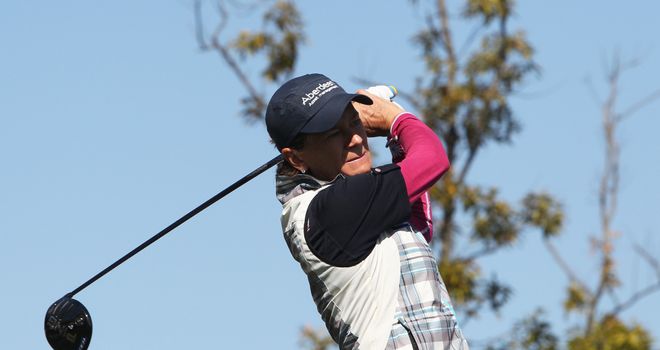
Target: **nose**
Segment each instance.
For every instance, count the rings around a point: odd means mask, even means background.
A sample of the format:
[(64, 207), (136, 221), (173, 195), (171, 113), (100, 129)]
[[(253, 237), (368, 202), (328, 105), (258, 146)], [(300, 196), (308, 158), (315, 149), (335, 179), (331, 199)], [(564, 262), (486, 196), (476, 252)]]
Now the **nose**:
[(357, 146), (361, 146), (363, 142), (363, 138), (357, 133), (353, 133), (349, 140), (349, 142), (347, 146), (348, 149), (350, 149)]

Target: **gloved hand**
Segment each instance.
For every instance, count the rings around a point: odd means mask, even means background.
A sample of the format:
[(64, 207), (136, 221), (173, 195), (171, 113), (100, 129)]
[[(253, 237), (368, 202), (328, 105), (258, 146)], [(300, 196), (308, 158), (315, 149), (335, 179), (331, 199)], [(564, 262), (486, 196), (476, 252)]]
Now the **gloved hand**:
[(394, 86), (390, 85), (377, 85), (367, 88), (366, 91), (381, 98), (386, 99), (390, 101), (402, 109), (404, 108), (397, 103), (392, 100), (398, 95), (398, 91)]

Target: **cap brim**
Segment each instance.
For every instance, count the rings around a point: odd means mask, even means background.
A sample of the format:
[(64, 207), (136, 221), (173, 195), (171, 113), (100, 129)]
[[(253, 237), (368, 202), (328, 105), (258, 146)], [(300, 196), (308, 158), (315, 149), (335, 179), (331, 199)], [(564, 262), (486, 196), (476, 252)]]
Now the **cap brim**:
[(354, 101), (362, 104), (371, 105), (373, 102), (368, 96), (359, 94), (347, 94), (340, 94), (332, 97), (309, 121), (300, 131), (303, 133), (319, 133), (327, 131), (333, 128), (341, 118), (346, 108), (350, 102)]

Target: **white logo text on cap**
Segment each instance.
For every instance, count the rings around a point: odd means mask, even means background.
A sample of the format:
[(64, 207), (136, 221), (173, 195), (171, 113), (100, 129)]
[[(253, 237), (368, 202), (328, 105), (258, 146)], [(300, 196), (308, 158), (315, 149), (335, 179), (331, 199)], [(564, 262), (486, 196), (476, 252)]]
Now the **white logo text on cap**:
[[(338, 87), (335, 82), (331, 81), (326, 81), (328, 82), (321, 83), (315, 88), (311, 91), (305, 94), (302, 98), (302, 105), (310, 107), (322, 96), (328, 92)], [(309, 105), (306, 104), (309, 103)]]

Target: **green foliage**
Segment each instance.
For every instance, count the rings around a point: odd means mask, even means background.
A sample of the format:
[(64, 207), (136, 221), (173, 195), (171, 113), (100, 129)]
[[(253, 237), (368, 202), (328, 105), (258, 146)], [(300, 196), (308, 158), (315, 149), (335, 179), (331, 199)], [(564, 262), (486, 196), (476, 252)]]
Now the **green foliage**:
[(466, 8), (463, 14), (467, 17), (479, 17), (487, 24), (494, 19), (501, 18), (507, 18), (515, 2), (511, 0), (468, 0)]
[(507, 349), (516, 350), (520, 349), (529, 350), (553, 350), (558, 349), (558, 337), (553, 333), (549, 322), (543, 319), (544, 315), (542, 311), (538, 310), (530, 316), (516, 323), (510, 336), (505, 339), (486, 346), (486, 350), (503, 350)]
[[(508, 97), (524, 80), (528, 74), (539, 70), (532, 60), (533, 50), (522, 32), (508, 34), (504, 26), (483, 36), (480, 47), (472, 53), (464, 62), (460, 62), (446, 39), (447, 35), (442, 26), (431, 25), (414, 36), (414, 41), (421, 49), (429, 73), (418, 87), (420, 99), (417, 104), (422, 106), (422, 113), (438, 131), (446, 142), (451, 156), (459, 156), (459, 151), (464, 149), (473, 152), (490, 141), (501, 143), (510, 142), (512, 137), (520, 128), (518, 121), (514, 117), (508, 102)], [(510, 10), (500, 10), (511, 6), (510, 2), (502, 1), (468, 1), (469, 17), (481, 16), (487, 25), (493, 15), (506, 24)]]
[(475, 263), (471, 261), (459, 260), (449, 260), (445, 259), (440, 261), (438, 267), (439, 271), (448, 290), (451, 291), (452, 302), (458, 307), (476, 299), (477, 297), (477, 279), (480, 274), (479, 270)]
[[(443, 178), (441, 185), (432, 189), (431, 195), (435, 202), (446, 208), (460, 203), (463, 210), (471, 220), (470, 238), (473, 244), (481, 247), (475, 253), (464, 256), (443, 256), (440, 260), (439, 269), (447, 287), (457, 308), (469, 316), (478, 314), (481, 307), (486, 305), (496, 313), (510, 298), (512, 291), (510, 287), (494, 278), (487, 279), (482, 276), (477, 262), (479, 257), (488, 254), (515, 243), (519, 236), (527, 227), (540, 229), (545, 236), (557, 235), (561, 228), (563, 216), (561, 206), (548, 195), (543, 193), (530, 193), (523, 200), (519, 209), (498, 197), (498, 192), (496, 188), (485, 189), (465, 184), (459, 185), (454, 181), (456, 177), (451, 172)], [(453, 229), (456, 234), (461, 231)]]
[[(483, 252), (490, 252), (515, 242), (522, 228), (518, 220), (518, 215), (506, 201), (497, 198), (496, 188), (485, 192), (479, 188), (465, 184), (464, 175), (470, 166), (475, 154), (490, 141), (501, 143), (510, 142), (512, 135), (519, 130), (519, 124), (514, 118), (507, 101), (508, 96), (527, 73), (534, 71), (535, 66), (531, 60), (533, 51), (521, 33), (509, 37), (502, 29), (483, 37), (480, 50), (474, 51), (464, 64), (459, 63), (449, 42), (447, 26), (439, 25), (430, 25), (415, 36), (413, 41), (421, 48), (429, 75), (419, 80), (417, 105), (421, 107), (421, 113), (446, 143), (448, 154), (454, 168), (431, 194), (443, 211), (443, 223), (437, 235), (441, 241), (441, 261), (462, 258), (454, 253), (453, 246), (459, 233), (456, 222), (458, 202), (462, 202), (466, 214), (472, 217), (471, 237), (475, 243), (484, 247)], [(476, 314), (480, 305), (486, 302), (496, 311), (509, 297), (497, 301), (484, 287), (478, 292), (475, 287), (487, 284), (475, 269), (470, 283), (448, 285), (452, 298), (465, 306), (462, 310), (468, 314)], [(455, 168), (461, 159), (465, 159), (463, 169)], [(508, 11), (503, 11), (500, 19), (506, 22)], [(473, 6), (469, 16), (477, 15)], [(446, 274), (452, 272), (442, 272), (443, 278), (447, 279)], [(492, 16), (490, 11), (485, 17)]]
[(588, 304), (587, 304), (590, 297), (588, 292), (580, 285), (574, 282), (568, 285), (567, 291), (567, 295), (564, 304), (564, 310), (568, 312), (577, 311), (584, 312)]
[(499, 282), (495, 276), (489, 280), (482, 278), (477, 264), (473, 260), (445, 259), (438, 264), (439, 271), (448, 290), (452, 291), (451, 293), (454, 306), (462, 309), (465, 314), (469, 316), (476, 316), (482, 305), (487, 304), (492, 311), (497, 312), (507, 303), (512, 293), (511, 287)]
[(523, 200), (523, 221), (528, 224), (538, 228), (541, 230), (546, 238), (558, 235), (562, 226), (563, 220), (563, 213), (561, 204), (556, 201), (547, 193), (542, 193), (538, 194), (532, 193), (526, 196)]
[(277, 29), (281, 33), (281, 37), (271, 45), (268, 53), (269, 65), (264, 72), (264, 76), (270, 80), (275, 81), (283, 74), (288, 76), (293, 70), (298, 53), (298, 45), (304, 41), (304, 37), (302, 29), (303, 25), (299, 12), (293, 3), (288, 1), (278, 1), (272, 9), (266, 13), (264, 19), (266, 23), (272, 23)]
[(601, 266), (601, 273), (603, 278), (602, 281), (604, 288), (611, 288), (616, 287), (622, 285), (615, 271), (615, 264), (614, 259), (609, 256), (605, 256), (602, 261)]
[[(508, 24), (516, 3), (512, 0), (465, 0), (461, 18), (480, 25), (476, 41), (465, 43), (459, 52), (454, 46), (446, 0), (428, 1), (435, 9), (427, 12), (426, 25), (411, 39), (420, 51), (425, 67), (417, 81), (416, 92), (408, 97), (419, 113), (444, 142), (452, 168), (430, 191), (436, 212), (435, 238), (439, 244), (438, 267), (457, 310), (467, 317), (477, 316), (486, 308), (497, 313), (513, 295), (512, 288), (495, 277), (483, 277), (479, 263), (480, 258), (515, 244), (526, 230), (539, 229), (547, 243), (561, 233), (564, 217), (562, 205), (549, 194), (532, 192), (524, 196), (519, 205), (500, 198), (497, 187), (469, 184), (469, 172), (478, 155), (485, 147), (511, 143), (522, 126), (508, 101), (521, 87), (527, 79), (540, 71), (534, 60), (534, 50), (523, 31), (509, 31)], [(628, 326), (612, 315), (598, 320), (597, 304), (600, 297), (620, 284), (615, 272), (611, 241), (593, 239), (594, 247), (603, 253), (600, 269), (599, 288), (593, 292), (571, 275), (571, 280), (563, 306), (565, 311), (587, 316), (585, 325), (576, 328), (567, 343), (570, 350), (650, 349), (652, 340), (646, 330), (635, 324)], [(274, 82), (288, 78), (293, 71), (298, 58), (299, 46), (305, 41), (303, 21), (293, 1), (269, 0), (272, 5), (263, 16), (262, 31), (244, 30), (231, 42), (231, 48), (243, 59), (261, 55), (268, 61), (261, 74), (267, 81)], [(488, 345), (487, 349), (515, 349), (554, 350), (559, 348), (558, 339), (541, 312), (537, 312), (516, 323), (505, 339)], [(263, 116), (264, 100), (233, 61), (226, 59), (251, 94), (242, 100), (245, 115), (258, 118)], [(303, 328), (301, 345), (311, 349), (324, 350), (332, 345), (332, 340), (309, 328)], [(422, 0), (408, 0), (413, 6), (421, 6)], [(461, 239), (463, 244), (460, 250), (455, 247)]]
[(602, 350), (651, 350), (652, 338), (644, 328), (637, 324), (633, 324), (629, 326), (625, 325), (622, 321), (615, 317), (611, 316), (605, 316), (594, 326), (592, 331), (586, 335), (581, 334), (573, 337), (568, 341), (568, 350), (591, 350), (595, 349)]
[(293, 2), (280, 0), (275, 2), (271, 8), (264, 14), (263, 19), (264, 30), (259, 32), (241, 31), (231, 44), (242, 58), (265, 51), (267, 58), (268, 64), (261, 74), (270, 81), (276, 81), (283, 77), (288, 77), (293, 71), (298, 54), (298, 48), (305, 40), (301, 16)]
[[(455, 202), (456, 198), (459, 194), (459, 189), (463, 192), (463, 188), (458, 185), (454, 180), (453, 170), (451, 168), (440, 181), (439, 185), (432, 188), (429, 193), (431, 198), (437, 203), (443, 207), (446, 207), (451, 205)], [(475, 206), (478, 198), (474, 198), (475, 202), (474, 203)]]
[(508, 203), (497, 198), (497, 189), (491, 188), (487, 193), (483, 194), (477, 190), (478, 200), (469, 210), (473, 218), (473, 229), (472, 238), (477, 241), (487, 246), (501, 246), (511, 244), (517, 237), (520, 229), (515, 221), (515, 213)]
[(266, 45), (271, 45), (272, 41), (272, 36), (261, 32), (256, 33), (252, 33), (246, 30), (242, 30), (239, 34), (233, 43), (233, 45), (240, 54), (244, 57), (249, 54), (254, 54), (258, 52), (266, 47)]
[(333, 347), (335, 343), (329, 335), (325, 335), (324, 336), (325, 332), (321, 330), (318, 331), (309, 326), (306, 326), (301, 329), (299, 341), (300, 346), (305, 349), (314, 350), (326, 350)]
[(516, 335), (519, 339), (520, 348), (531, 350), (555, 350), (557, 347), (557, 338), (552, 332), (550, 324), (546, 321), (540, 318), (540, 314), (535, 314), (518, 325), (518, 329), (516, 331)]
[[(584, 334), (583, 329), (579, 328), (574, 330), (574, 335), (567, 340), (567, 350), (651, 350), (652, 339), (646, 330), (638, 324), (626, 325), (616, 317), (606, 316), (597, 323), (589, 334)], [(544, 320), (544, 313), (537, 310), (534, 314), (516, 323), (513, 327), (511, 334), (505, 338), (485, 346), (489, 350), (502, 350), (506, 349), (517, 350), (552, 350), (559, 349), (559, 342), (548, 321)]]
[[(418, 81), (415, 105), (419, 107), (419, 112), (445, 143), (452, 168), (430, 193), (440, 212), (436, 236), (440, 243), (439, 268), (457, 309), (468, 316), (477, 316), (485, 306), (496, 313), (510, 298), (513, 292), (510, 287), (494, 278), (489, 279), (481, 275), (478, 259), (515, 244), (523, 232), (530, 228), (537, 228), (547, 237), (558, 235), (561, 230), (563, 215), (561, 206), (548, 194), (529, 193), (521, 202), (521, 207), (500, 197), (496, 187), (478, 186), (467, 183), (467, 175), (479, 152), (490, 145), (511, 143), (516, 133), (520, 131), (520, 123), (512, 111), (509, 100), (531, 74), (538, 72), (539, 68), (533, 60), (534, 50), (522, 31), (509, 32), (507, 27), (515, 2), (508, 0), (467, 0), (462, 12), (463, 18), (481, 23), (483, 34), (466, 54), (458, 53), (453, 44), (448, 12), (444, 1), (433, 2), (437, 8), (426, 20), (427, 25), (413, 37), (413, 42), (420, 50), (427, 69)], [(454, 248), (464, 232), (468, 232), (470, 247), (475, 249), (458, 251)], [(459, 225), (465, 218), (469, 224)]]
[(259, 118), (263, 115), (263, 111), (265, 107), (265, 102), (261, 99), (257, 99), (252, 96), (246, 96), (241, 98), (242, 114), (248, 117), (252, 118), (252, 120)]
[[(262, 30), (258, 31), (250, 30), (243, 30), (226, 46), (220, 43), (218, 38), (220, 31), (215, 32), (213, 42), (213, 47), (218, 50), (229, 66), (234, 72), (248, 91), (248, 96), (241, 99), (242, 106), (242, 114), (252, 120), (257, 120), (263, 118), (266, 101), (262, 93), (258, 92), (253, 84), (230, 53), (230, 49), (234, 52), (244, 61), (248, 58), (261, 55), (265, 56), (267, 64), (260, 75), (267, 81), (273, 82), (282, 81), (289, 77), (293, 71), (298, 57), (299, 47), (305, 41), (303, 21), (293, 1), (277, 0), (272, 5), (264, 14), (262, 18)], [(226, 12), (222, 10), (224, 21), (228, 20)]]
[[(466, 75), (478, 82), (487, 82), (500, 84), (502, 88), (492, 93), (506, 93), (510, 92), (514, 85), (522, 81), (528, 73), (536, 72), (538, 68), (532, 60), (533, 50), (529, 43), (526, 40), (524, 32), (520, 31), (510, 35), (493, 34), (486, 36), (482, 39), (480, 50), (472, 55), (468, 61), (465, 70)], [(495, 81), (491, 80), (494, 76), (497, 80)], [(495, 95), (491, 97), (499, 97)]]
[(485, 287), (485, 292), (484, 294), (489, 305), (491, 310), (498, 312), (502, 306), (504, 306), (508, 301), (512, 293), (512, 289), (508, 286), (499, 282), (498, 282), (496, 278), (492, 278), (491, 280), (486, 282)]

